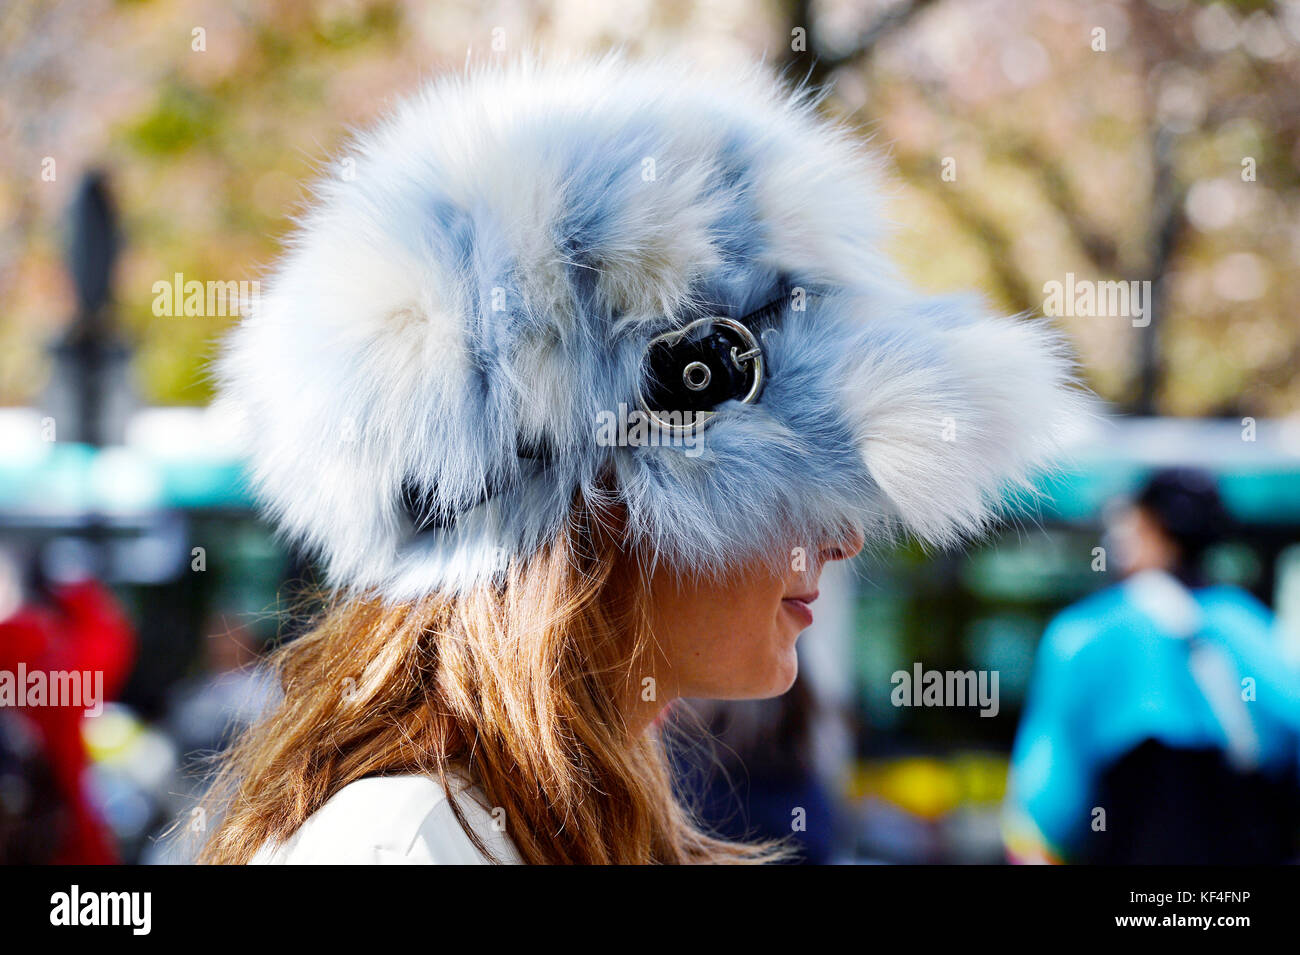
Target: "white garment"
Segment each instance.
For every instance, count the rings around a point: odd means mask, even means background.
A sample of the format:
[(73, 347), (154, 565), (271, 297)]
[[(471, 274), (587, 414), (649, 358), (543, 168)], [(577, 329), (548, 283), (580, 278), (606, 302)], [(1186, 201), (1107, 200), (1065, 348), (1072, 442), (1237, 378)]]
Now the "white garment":
[[(491, 862), (477, 850), (457, 820), (439, 781), (425, 776), (401, 775), (365, 778), (345, 786), (312, 814), (285, 843), (264, 845), (251, 860), (251, 864), (485, 864)], [(496, 822), (479, 789), (451, 776), (454, 794), (465, 818), (497, 862), (522, 863), (506, 832)]]

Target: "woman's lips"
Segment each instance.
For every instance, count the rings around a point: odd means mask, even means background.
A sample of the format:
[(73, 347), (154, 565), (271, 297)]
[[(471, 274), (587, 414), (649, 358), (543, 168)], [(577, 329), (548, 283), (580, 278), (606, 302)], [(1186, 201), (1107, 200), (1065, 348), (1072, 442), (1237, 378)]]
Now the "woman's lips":
[(794, 597), (783, 598), (782, 603), (801, 623), (803, 627), (809, 627), (813, 622), (813, 613), (810, 605), (818, 595), (816, 591), (811, 594), (801, 595)]

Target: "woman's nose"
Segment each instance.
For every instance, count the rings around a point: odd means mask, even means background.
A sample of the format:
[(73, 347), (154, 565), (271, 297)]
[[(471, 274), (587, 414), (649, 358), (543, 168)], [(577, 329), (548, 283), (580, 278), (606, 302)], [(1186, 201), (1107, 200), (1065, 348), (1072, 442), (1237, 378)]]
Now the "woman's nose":
[(846, 530), (842, 537), (830, 544), (821, 551), (821, 559), (823, 564), (831, 561), (851, 559), (861, 552), (865, 543), (863, 531), (855, 526)]

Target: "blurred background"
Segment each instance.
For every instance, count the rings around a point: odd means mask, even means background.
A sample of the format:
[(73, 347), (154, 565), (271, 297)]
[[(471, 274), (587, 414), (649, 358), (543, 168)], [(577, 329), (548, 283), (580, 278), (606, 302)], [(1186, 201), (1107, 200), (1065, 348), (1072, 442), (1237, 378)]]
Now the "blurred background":
[[(1292, 670), (1300, 656), (1300, 145), (1300, 2), (896, 0), (465, 3), (3, 0), (0, 28), (0, 672), (26, 664), (101, 671), (109, 704), (95, 717), (71, 707), (0, 705), (0, 841), (5, 861), (183, 861), (155, 836), (194, 805), (196, 759), (219, 748), (275, 696), (255, 663), (270, 641), (293, 638), (287, 616), (312, 568), (281, 548), (254, 514), (225, 423), (209, 409), (208, 362), (344, 135), (430, 75), (527, 50), (555, 53), (682, 50), (708, 60), (765, 61), (791, 81), (831, 85), (822, 108), (879, 148), (893, 182), (891, 253), (916, 284), (933, 292), (975, 288), (1006, 313), (1052, 313), (1077, 348), (1083, 378), (1113, 413), (1080, 441), (1067, 468), (1040, 480), (1041, 496), (1009, 502), (1004, 529), (964, 555), (905, 548), (865, 554), (851, 572), (827, 580), (797, 690), (779, 703), (695, 707), (735, 759), (721, 783), (682, 771), (720, 827), (791, 829), (791, 805), (807, 811), (795, 834), (820, 861), (997, 862), (1009, 857), (1008, 772), (1044, 630), (1065, 607), (1115, 585), (1134, 568), (1111, 544), (1124, 504), (1158, 468), (1198, 466), (1215, 478), (1227, 519), (1197, 557), (1195, 589), (1228, 584), (1260, 602), (1276, 661), (1277, 751), (1296, 758)], [(998, 674), (996, 716), (970, 706), (899, 706), (894, 674), (922, 669)]]

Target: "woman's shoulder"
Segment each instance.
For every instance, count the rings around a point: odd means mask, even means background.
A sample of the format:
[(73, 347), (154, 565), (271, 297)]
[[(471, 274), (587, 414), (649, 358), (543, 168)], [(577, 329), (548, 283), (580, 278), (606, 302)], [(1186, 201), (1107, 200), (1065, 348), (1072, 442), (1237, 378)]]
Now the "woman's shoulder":
[(367, 777), (344, 786), (311, 815), (295, 833), (282, 844), (263, 846), (250, 862), (254, 864), (473, 864), (520, 861), (505, 831), (503, 814), (488, 807), (478, 789), (460, 777), (449, 777), (453, 797), (466, 820), (494, 858), (485, 858), (465, 833), (439, 780), (420, 775)]

